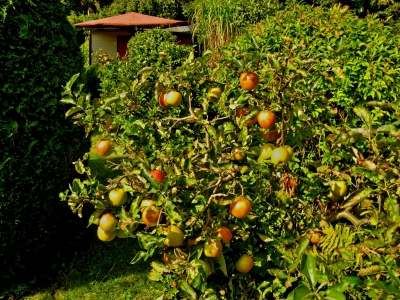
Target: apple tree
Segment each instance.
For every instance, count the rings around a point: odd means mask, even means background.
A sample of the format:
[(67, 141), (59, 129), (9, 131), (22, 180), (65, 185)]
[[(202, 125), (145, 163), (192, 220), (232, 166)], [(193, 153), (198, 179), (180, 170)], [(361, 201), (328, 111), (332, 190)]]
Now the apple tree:
[[(85, 181), (75, 179), (68, 190), (59, 195), (79, 214), (85, 204), (96, 207), (88, 223), (98, 227), (98, 237), (104, 241), (127, 237), (137, 238), (141, 249), (132, 259), (132, 263), (155, 256), (148, 279), (164, 293), (159, 299), (189, 298), (194, 299), (252, 299), (277, 298), (300, 299), (313, 298), (346, 299), (346, 293), (360, 298), (399, 294), (397, 245), (399, 177), (398, 159), (399, 145), (397, 86), (383, 88), (375, 83), (383, 79), (399, 83), (400, 77), (396, 65), (400, 57), (394, 49), (400, 40), (390, 35), (390, 30), (376, 20), (359, 20), (338, 6), (329, 11), (300, 7), (270, 17), (219, 51), (207, 51), (195, 59), (193, 52), (178, 66), (162, 71), (150, 65), (139, 71), (134, 80), (121, 80), (109, 98), (95, 101), (75, 87), (76, 74), (66, 86), (63, 101), (73, 106), (65, 113), (89, 130), (96, 127), (110, 143), (124, 149), (127, 159), (111, 167), (121, 171), (122, 175), (101, 183), (83, 163), (87, 156), (75, 163), (76, 171), (87, 176)], [(360, 43), (357, 36), (372, 25), (387, 35), (383, 43), (372, 30), (365, 38), (378, 49), (391, 55), (387, 60), (375, 57), (376, 53)], [(373, 83), (360, 77), (375, 77)], [(356, 83), (359, 90), (351, 89)]]

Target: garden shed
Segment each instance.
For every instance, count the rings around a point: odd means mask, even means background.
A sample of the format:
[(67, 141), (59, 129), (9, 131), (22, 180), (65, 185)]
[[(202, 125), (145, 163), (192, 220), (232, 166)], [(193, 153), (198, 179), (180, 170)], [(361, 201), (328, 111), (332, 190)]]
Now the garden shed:
[(89, 62), (91, 65), (91, 54), (101, 50), (101, 51), (106, 52), (113, 56), (118, 54), (121, 58), (125, 56), (129, 39), (138, 32), (148, 29), (159, 27), (169, 31), (175, 35), (179, 44), (189, 44), (190, 40), (190, 32), (189, 23), (186, 21), (168, 19), (132, 12), (126, 14), (95, 20), (78, 23), (73, 26), (78, 27), (82, 27), (84, 31), (89, 33)]

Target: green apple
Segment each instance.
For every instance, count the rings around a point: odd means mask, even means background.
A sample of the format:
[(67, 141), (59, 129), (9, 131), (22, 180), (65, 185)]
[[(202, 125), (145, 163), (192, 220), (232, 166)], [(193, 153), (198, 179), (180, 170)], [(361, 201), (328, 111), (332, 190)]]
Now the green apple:
[(117, 188), (112, 190), (111, 190), (109, 194), (109, 199), (114, 206), (120, 206), (125, 204), (127, 200), (127, 195), (124, 189), (122, 188)]
[(206, 278), (211, 274), (212, 270), (211, 271), (211, 267), (206, 261), (199, 259), (195, 259), (190, 262), (190, 267), (188, 271), (189, 276), (193, 279), (196, 277), (199, 272), (199, 270), (201, 270), (201, 274), (206, 276)]
[(278, 147), (273, 150), (271, 156), (271, 160), (274, 165), (283, 165), (287, 163), (290, 159), (290, 155), (286, 148), (284, 147)]
[(345, 181), (335, 181), (331, 186), (331, 188), (330, 189), (332, 194), (337, 197), (342, 197), (346, 194), (348, 189), (347, 184)]
[(219, 87), (213, 87), (209, 89), (207, 95), (208, 100), (210, 101), (214, 99), (218, 100), (220, 97), (222, 93), (222, 89)]
[(268, 143), (267, 143), (263, 145), (262, 146), (260, 150), (260, 158), (264, 159), (268, 159), (272, 157), (271, 156), (273, 151), (274, 146), (272, 144)]

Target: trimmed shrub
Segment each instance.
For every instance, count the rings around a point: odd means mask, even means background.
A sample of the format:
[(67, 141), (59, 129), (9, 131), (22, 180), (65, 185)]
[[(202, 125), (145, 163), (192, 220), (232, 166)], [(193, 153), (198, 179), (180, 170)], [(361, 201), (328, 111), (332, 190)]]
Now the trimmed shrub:
[(0, 264), (2, 287), (9, 288), (11, 283), (16, 284), (42, 272), (54, 264), (60, 251), (71, 251), (72, 242), (76, 242), (78, 237), (82, 235), (83, 224), (78, 218), (70, 219), (68, 206), (60, 202), (58, 196), (59, 186), (68, 186), (74, 171), (73, 161), (90, 148), (89, 140), (85, 138), (83, 129), (74, 125), (64, 117), (65, 107), (59, 102), (62, 86), (72, 74), (81, 71), (83, 62), (75, 37), (74, 30), (68, 22), (60, 1), (52, 0), (43, 2), (39, 1), (27, 3), (23, 1), (12, 1), (4, 16), (4, 22), (0, 22), (0, 83), (0, 131), (2, 139), (2, 146), (0, 152)]
[(100, 54), (98, 60), (102, 66), (99, 71), (101, 82), (102, 93), (106, 95), (115, 88), (118, 87), (122, 78), (127, 77), (133, 79), (139, 76), (138, 72), (144, 68), (151, 66), (161, 72), (163, 72), (172, 68), (179, 66), (188, 55), (193, 47), (177, 44), (175, 35), (163, 29), (151, 29), (137, 34), (131, 38), (128, 44), (128, 59), (118, 60), (113, 60), (113, 58), (107, 58), (107, 62), (104, 62), (104, 55)]

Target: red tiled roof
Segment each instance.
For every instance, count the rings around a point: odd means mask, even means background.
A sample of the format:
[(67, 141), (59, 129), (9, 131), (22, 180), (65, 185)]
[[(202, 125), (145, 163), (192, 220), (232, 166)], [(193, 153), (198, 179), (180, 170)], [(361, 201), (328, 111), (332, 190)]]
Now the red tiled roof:
[(157, 17), (132, 12), (129, 13), (111, 17), (95, 20), (93, 20), (75, 24), (74, 27), (88, 27), (92, 28), (111, 27), (129, 27), (133, 26), (142, 27), (171, 26), (177, 26), (186, 25), (190, 24), (186, 21), (173, 20)]

